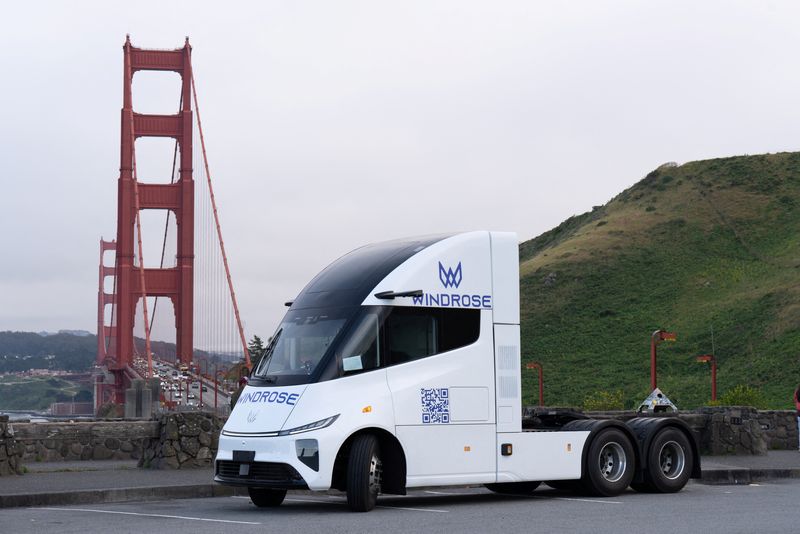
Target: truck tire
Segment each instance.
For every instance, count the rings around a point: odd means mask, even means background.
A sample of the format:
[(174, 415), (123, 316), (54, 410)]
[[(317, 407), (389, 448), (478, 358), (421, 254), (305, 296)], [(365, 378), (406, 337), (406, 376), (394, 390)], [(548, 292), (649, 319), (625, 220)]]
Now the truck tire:
[(599, 433), (590, 444), (586, 458), (586, 463), (582, 480), (584, 488), (589, 494), (608, 497), (620, 494), (631, 484), (635, 473), (635, 458), (633, 446), (626, 434), (616, 428), (607, 428)]
[(533, 493), (541, 483), (537, 481), (527, 481), (525, 482), (501, 483), (485, 484), (485, 487), (493, 492), (500, 494), (510, 494), (523, 495)]
[(376, 506), (377, 497), (381, 490), (382, 476), (382, 464), (378, 440), (374, 435), (366, 434), (357, 437), (351, 446), (347, 468), (347, 501), (351, 511), (364, 512), (372, 510)]
[(253, 504), (259, 507), (277, 507), (282, 503), (288, 491), (273, 489), (248, 487), (248, 493)]
[(694, 461), (693, 452), (688, 439), (683, 432), (675, 428), (665, 428), (654, 437), (647, 453), (645, 479), (643, 483), (633, 486), (638, 491), (660, 493), (673, 493), (681, 490), (687, 483), (692, 473)]

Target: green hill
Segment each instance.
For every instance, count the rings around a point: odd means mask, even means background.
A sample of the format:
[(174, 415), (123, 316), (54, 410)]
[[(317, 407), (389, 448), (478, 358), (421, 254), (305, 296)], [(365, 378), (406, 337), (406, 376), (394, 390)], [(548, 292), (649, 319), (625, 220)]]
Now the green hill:
[[(520, 260), (523, 361), (541, 361), (545, 370), (545, 402), (550, 405), (580, 405), (597, 391), (622, 391), (626, 408), (643, 399), (649, 391), (649, 335), (658, 328), (677, 332), (677, 342), (659, 345), (659, 386), (682, 409), (705, 404), (710, 398), (710, 372), (707, 364), (695, 363), (694, 356), (712, 352), (712, 333), (718, 364), (718, 381), (720, 394), (742, 383), (761, 390), (769, 407), (789, 409), (793, 390), (800, 381), (800, 153), (782, 153), (663, 165), (603, 206), (567, 220), (554, 229), (520, 245)], [(523, 388), (526, 403), (533, 403), (536, 395), (533, 373), (526, 371)]]

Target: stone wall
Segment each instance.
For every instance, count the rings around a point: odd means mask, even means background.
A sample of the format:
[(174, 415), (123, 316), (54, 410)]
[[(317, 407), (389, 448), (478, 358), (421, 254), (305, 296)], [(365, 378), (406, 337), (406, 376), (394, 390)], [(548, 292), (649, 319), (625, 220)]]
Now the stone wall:
[(22, 459), (23, 449), (20, 443), (15, 439), (12, 428), (8, 422), (8, 416), (0, 416), (0, 476), (7, 476), (17, 474), (22, 474)]
[(218, 449), (219, 434), (225, 420), (209, 413), (194, 412), (163, 415), (158, 423), (160, 430), (156, 437), (144, 441), (144, 451), (139, 463), (140, 467), (160, 469), (181, 469), (197, 467), (207, 467), (211, 465)]
[(768, 449), (787, 450), (794, 450), (798, 448), (798, 429), (796, 412), (792, 410), (769, 410), (769, 411), (758, 411), (758, 421), (764, 433)]
[(159, 435), (159, 425), (157, 421), (91, 421), (87, 422), (59, 422), (33, 423), (13, 422), (16, 441), (23, 447), (24, 452), (22, 460), (26, 463), (42, 461), (129, 459), (139, 459), (141, 455), (144, 441)]
[(701, 450), (713, 455), (728, 454), (739, 454), (762, 455), (766, 454), (768, 449), (766, 436), (759, 422), (758, 410), (751, 407), (705, 407), (698, 411), (706, 420), (704, 431), (701, 434)]

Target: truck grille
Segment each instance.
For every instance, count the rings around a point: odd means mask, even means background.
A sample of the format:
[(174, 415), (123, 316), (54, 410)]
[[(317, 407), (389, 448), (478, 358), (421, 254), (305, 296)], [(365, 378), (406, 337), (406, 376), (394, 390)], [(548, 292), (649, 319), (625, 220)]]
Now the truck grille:
[[(216, 462), (216, 475), (226, 479), (233, 479), (254, 481), (266, 483), (285, 484), (293, 484), (303, 483), (302, 476), (290, 465), (281, 463), (265, 462), (241, 462), (235, 461), (221, 460)], [(242, 464), (249, 465), (246, 475), (239, 474), (242, 472), (240, 467)]]

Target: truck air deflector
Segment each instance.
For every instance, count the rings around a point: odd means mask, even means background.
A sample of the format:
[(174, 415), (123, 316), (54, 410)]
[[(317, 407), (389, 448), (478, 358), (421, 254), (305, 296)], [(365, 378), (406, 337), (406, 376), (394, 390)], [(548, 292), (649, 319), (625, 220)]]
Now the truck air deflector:
[(320, 273), (304, 288), (291, 305), (291, 309), (359, 306), (381, 280), (409, 258), (431, 245), (447, 238), (450, 234), (437, 235), (391, 241), (368, 245), (357, 249), (343, 256), (331, 264)]

